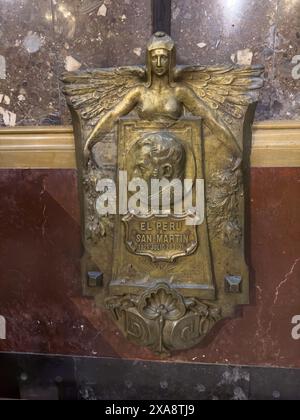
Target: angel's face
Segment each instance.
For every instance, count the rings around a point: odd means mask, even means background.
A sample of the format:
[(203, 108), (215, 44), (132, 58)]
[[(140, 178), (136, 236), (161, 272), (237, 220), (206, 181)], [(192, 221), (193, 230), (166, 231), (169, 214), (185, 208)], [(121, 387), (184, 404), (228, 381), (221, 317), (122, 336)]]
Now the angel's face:
[(160, 77), (164, 76), (168, 72), (169, 68), (169, 53), (167, 50), (163, 49), (156, 49), (151, 52), (151, 56), (152, 70), (156, 75)]

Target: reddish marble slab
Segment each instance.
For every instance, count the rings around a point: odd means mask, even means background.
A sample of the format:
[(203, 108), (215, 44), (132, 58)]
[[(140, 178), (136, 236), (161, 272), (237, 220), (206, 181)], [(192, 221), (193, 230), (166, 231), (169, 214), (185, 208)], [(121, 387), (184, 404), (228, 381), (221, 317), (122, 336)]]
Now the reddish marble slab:
[[(80, 268), (79, 262), (81, 253), (79, 223), (78, 199), (76, 189), (76, 172), (71, 170), (1, 170), (0, 175), (1, 204), (0, 209), (0, 314), (7, 319), (7, 340), (0, 340), (0, 351), (31, 352), (145, 359), (158, 359), (148, 351), (127, 342), (116, 328), (109, 314), (95, 307), (93, 300), (82, 297), (79, 272)], [(282, 366), (287, 367), (300, 367), (300, 341), (292, 338), (292, 318), (300, 312), (300, 168), (263, 168), (251, 170), (251, 227), (249, 259), (251, 263), (251, 305), (238, 309), (236, 319), (222, 321), (201, 345), (188, 351), (175, 354), (170, 360), (179, 361)]]

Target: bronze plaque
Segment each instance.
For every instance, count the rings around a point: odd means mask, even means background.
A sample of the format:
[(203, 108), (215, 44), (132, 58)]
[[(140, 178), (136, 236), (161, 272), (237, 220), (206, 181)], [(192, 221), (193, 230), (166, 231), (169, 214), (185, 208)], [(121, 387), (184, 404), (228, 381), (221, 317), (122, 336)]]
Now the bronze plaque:
[[(74, 72), (63, 75), (64, 89), (72, 115), (75, 134), (79, 191), (81, 200), (82, 234), (85, 251), (82, 260), (82, 279), (84, 296), (94, 296), (97, 305), (106, 307), (126, 337), (134, 343), (147, 347), (163, 356), (173, 351), (190, 348), (203, 340), (218, 321), (235, 315), (235, 306), (249, 303), (249, 274), (244, 254), (245, 226), (245, 181), (251, 142), (251, 125), (259, 90), (262, 86), (263, 66), (177, 66), (175, 44), (171, 37), (160, 31), (151, 37), (146, 50), (146, 65), (139, 67), (122, 67)], [(166, 188), (163, 183), (160, 189), (152, 191), (153, 186), (166, 181), (179, 187), (170, 200), (168, 213), (162, 204)], [(195, 212), (190, 208), (179, 211), (179, 204), (189, 199), (193, 202), (199, 198), (198, 184), (202, 186), (201, 194), (203, 214)], [(138, 179), (140, 184), (136, 191), (133, 187)], [(128, 179), (124, 184), (124, 173)]]

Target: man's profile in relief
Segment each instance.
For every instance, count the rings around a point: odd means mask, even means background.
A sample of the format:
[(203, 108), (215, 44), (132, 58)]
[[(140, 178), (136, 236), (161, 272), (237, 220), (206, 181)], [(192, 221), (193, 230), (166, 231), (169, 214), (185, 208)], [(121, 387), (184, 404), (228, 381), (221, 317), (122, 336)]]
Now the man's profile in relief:
[(133, 176), (141, 178), (145, 180), (150, 185), (152, 179), (157, 179), (161, 180), (164, 178), (169, 181), (176, 179), (183, 181), (185, 172), (186, 158), (186, 152), (184, 147), (180, 140), (170, 133), (152, 133), (144, 136), (135, 143), (134, 150)]

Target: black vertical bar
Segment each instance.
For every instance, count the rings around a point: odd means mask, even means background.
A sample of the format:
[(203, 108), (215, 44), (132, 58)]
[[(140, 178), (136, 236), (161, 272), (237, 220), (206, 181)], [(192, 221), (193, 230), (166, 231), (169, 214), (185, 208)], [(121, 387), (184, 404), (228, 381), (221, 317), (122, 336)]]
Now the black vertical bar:
[(152, 0), (152, 25), (153, 33), (154, 33), (158, 31), (162, 31), (168, 34), (171, 34), (171, 4), (172, 0)]

